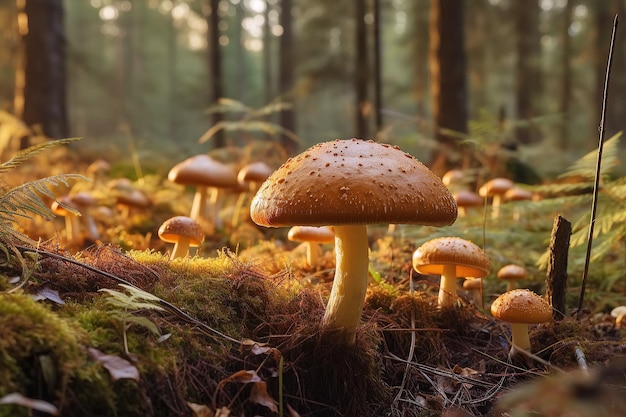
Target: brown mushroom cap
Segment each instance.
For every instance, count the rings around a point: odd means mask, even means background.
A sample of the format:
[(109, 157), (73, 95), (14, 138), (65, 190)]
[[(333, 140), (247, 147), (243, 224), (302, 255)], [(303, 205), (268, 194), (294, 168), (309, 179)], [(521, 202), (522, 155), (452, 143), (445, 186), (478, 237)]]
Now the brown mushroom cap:
[(288, 233), (288, 239), (292, 241), (301, 242), (328, 243), (334, 242), (335, 236), (333, 231), (326, 227), (306, 226), (293, 226)]
[(264, 182), (251, 203), (251, 217), (257, 224), (269, 227), (300, 225), (321, 226), (326, 225), (389, 224), (419, 224), (440, 226), (452, 224), (456, 220), (457, 206), (452, 196), (439, 178), (415, 158), (394, 146), (356, 139), (320, 143), (284, 163)]
[(484, 203), (484, 199), (477, 194), (471, 191), (467, 190), (461, 190), (453, 194), (453, 195), (457, 203), (457, 207), (469, 207), (482, 206)]
[(483, 250), (471, 242), (457, 237), (444, 237), (431, 240), (425, 243), (413, 253), (413, 265), (415, 270), (423, 274), (434, 274), (443, 275), (445, 265), (456, 265), (456, 277), (469, 277), (480, 278), (489, 274), (491, 268), (489, 259)]
[(499, 296), (491, 305), (491, 314), (496, 318), (509, 323), (516, 323), (533, 324), (545, 322), (550, 320), (552, 316), (552, 308), (544, 299), (528, 289), (516, 289), (507, 292)]
[(190, 240), (189, 246), (199, 246), (204, 237), (201, 226), (191, 218), (186, 216), (175, 216), (165, 221), (160, 227), (158, 231), (158, 236), (165, 242), (175, 243), (179, 241), (181, 236), (189, 238)]
[(265, 163), (263, 162), (253, 162), (246, 165), (239, 170), (238, 175), (238, 182), (241, 183), (255, 182), (260, 183), (264, 181), (273, 173), (274, 169)]
[(463, 288), (466, 290), (478, 290), (482, 288), (482, 278), (469, 278), (464, 280), (463, 284)]
[(504, 193), (504, 199), (508, 201), (518, 201), (533, 200), (533, 194), (531, 191), (527, 190), (517, 187), (513, 187), (508, 190)]
[(514, 184), (510, 179), (504, 178), (495, 178), (490, 180), (480, 187), (479, 192), (480, 196), (486, 197), (484, 196), (502, 195), (508, 191), (509, 189), (513, 188)]
[(501, 280), (510, 280), (523, 279), (527, 278), (527, 270), (522, 266), (514, 264), (508, 264), (499, 269), (497, 273), (497, 278)]
[(227, 188), (237, 186), (237, 174), (231, 166), (222, 163), (204, 154), (200, 154), (189, 158), (175, 165), (168, 173), (168, 179), (173, 182), (185, 185), (198, 185), (212, 187)]

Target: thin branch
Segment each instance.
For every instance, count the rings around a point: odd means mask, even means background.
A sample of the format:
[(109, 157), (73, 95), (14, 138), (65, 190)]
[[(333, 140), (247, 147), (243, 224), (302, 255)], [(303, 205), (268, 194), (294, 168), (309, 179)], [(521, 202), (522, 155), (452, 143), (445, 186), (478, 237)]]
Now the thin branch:
[(599, 129), (599, 140), (595, 178), (594, 185), (591, 214), (589, 228), (587, 248), (578, 306), (578, 314), (582, 311), (583, 305), (589, 266), (596, 214), (598, 196), (599, 192), (599, 184), (601, 172), (601, 165), (606, 123), (606, 110), (608, 99), (608, 89), (611, 72), (615, 39), (618, 25), (618, 15), (615, 15), (610, 45), (604, 86), (602, 107), (601, 116), (601, 121)]

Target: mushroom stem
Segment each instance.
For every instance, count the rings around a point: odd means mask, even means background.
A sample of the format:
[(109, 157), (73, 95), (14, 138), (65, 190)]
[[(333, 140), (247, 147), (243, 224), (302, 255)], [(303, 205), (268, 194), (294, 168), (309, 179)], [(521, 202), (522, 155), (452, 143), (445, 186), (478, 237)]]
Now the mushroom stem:
[(321, 248), (319, 244), (315, 242), (306, 242), (306, 257), (308, 266), (313, 266), (317, 265), (320, 257)]
[(221, 188), (217, 187), (213, 187), (211, 193), (210, 210), (210, 218), (214, 225), (215, 229), (223, 229), (224, 225), (221, 216), (221, 210), (225, 194), (225, 193)]
[(368, 241), (366, 225), (344, 225), (342, 226), (334, 226), (335, 238), (336, 266), (334, 280), (322, 324), (326, 327), (332, 329), (344, 329), (343, 341), (349, 344), (355, 343), (356, 329), (362, 313), (368, 281), (368, 268), (369, 264), (368, 253)]
[(197, 220), (206, 215), (207, 205), (207, 186), (198, 186), (195, 193), (189, 217), (197, 221)]
[(514, 356), (522, 350), (529, 351), (531, 350), (531, 347), (528, 329), (528, 324), (520, 323), (511, 323), (512, 337), (512, 343), (509, 355)]
[(446, 264), (443, 268), (443, 273), (440, 280), (440, 287), (438, 297), (438, 303), (439, 307), (448, 307), (452, 306), (455, 298), (456, 292), (456, 266), (453, 264)]
[(186, 256), (189, 250), (191, 239), (187, 237), (181, 236), (178, 241), (174, 245), (170, 258), (172, 260), (177, 258), (181, 258)]

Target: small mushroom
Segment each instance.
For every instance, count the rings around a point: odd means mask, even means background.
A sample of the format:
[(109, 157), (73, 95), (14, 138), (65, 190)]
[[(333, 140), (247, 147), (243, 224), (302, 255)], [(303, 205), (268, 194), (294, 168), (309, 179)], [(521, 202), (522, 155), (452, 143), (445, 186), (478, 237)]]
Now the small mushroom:
[(488, 275), (491, 269), (490, 261), (484, 251), (472, 242), (456, 237), (442, 237), (428, 241), (418, 248), (413, 255), (413, 266), (416, 271), (423, 274), (432, 274), (441, 275), (440, 286), (438, 297), (438, 305), (443, 308), (453, 306), (456, 293), (456, 278), (461, 277), (481, 278)]
[(482, 295), (483, 285), (482, 278), (466, 278), (463, 283), (463, 288), (469, 292), (472, 297), (472, 301), (475, 307), (479, 308), (483, 308), (483, 300)]
[(232, 225), (234, 228), (238, 225), (241, 214), (241, 211), (247, 199), (254, 195), (262, 183), (271, 175), (274, 169), (264, 162), (260, 161), (250, 163), (241, 168), (238, 173), (237, 180), (240, 185), (245, 185), (248, 190), (241, 192), (236, 202), (235, 207), (233, 212)]
[(536, 324), (550, 321), (552, 317), (552, 308), (544, 299), (528, 289), (517, 289), (507, 292), (499, 296), (491, 305), (491, 314), (495, 318), (511, 324), (512, 338), (511, 348), (509, 354), (511, 357), (520, 353), (520, 350), (530, 352), (531, 346), (528, 329), (529, 324)]
[[(81, 233), (80, 222), (77, 216), (78, 209), (72, 201), (70, 197), (66, 195), (59, 198), (51, 203), (51, 211), (56, 215), (64, 217), (65, 225), (65, 233), (67, 242), (72, 245), (82, 245), (83, 241), (83, 237)], [(67, 210), (66, 206), (76, 211)]]
[(94, 242), (100, 239), (100, 234), (96, 223), (91, 211), (98, 203), (97, 199), (89, 192), (81, 191), (71, 196), (70, 199), (81, 215), (81, 219), (84, 226), (85, 234), (88, 239)]
[[(175, 165), (168, 173), (168, 179), (173, 182), (178, 184), (195, 186), (196, 188), (190, 213), (190, 217), (197, 220), (203, 217), (211, 222), (218, 230), (224, 226), (220, 216), (220, 211), (224, 193), (224, 189), (237, 186), (237, 174), (234, 169), (230, 166), (220, 162), (204, 154), (200, 154), (189, 158)], [(207, 200), (210, 189), (211, 192), (210, 205), (207, 205)]]
[(317, 266), (321, 250), (320, 243), (330, 243), (334, 242), (335, 236), (332, 230), (327, 227), (303, 226), (293, 226), (288, 233), (288, 239), (292, 241), (303, 242), (306, 244), (307, 254), (307, 266)]
[(499, 269), (496, 275), (498, 279), (507, 282), (507, 292), (517, 288), (516, 282), (519, 280), (526, 279), (528, 275), (526, 268), (520, 265), (514, 264), (508, 264)]
[(201, 227), (196, 221), (189, 217), (185, 216), (175, 216), (165, 221), (160, 227), (158, 231), (158, 235), (163, 241), (175, 244), (170, 257), (171, 260), (178, 258), (187, 256), (190, 247), (196, 247), (200, 245), (204, 238), (203, 232)]
[(251, 218), (257, 224), (268, 227), (279, 227), (299, 225), (316, 226), (333, 226), (335, 234), (336, 267), (334, 280), (322, 323), (327, 329), (338, 330), (337, 340), (350, 344), (355, 344), (356, 330), (361, 316), (368, 284), (368, 248), (367, 224), (411, 223), (438, 226), (448, 225), (456, 221), (457, 211), (456, 204), (449, 191), (437, 176), (414, 157), (391, 145), (356, 139), (320, 143), (288, 160), (263, 183), (251, 202)]
[(503, 197), (506, 192), (514, 186), (514, 182), (509, 179), (505, 178), (495, 178), (488, 181), (483, 185), (479, 188), (479, 195), (486, 198), (492, 197), (492, 218), (499, 218), (499, 208), (502, 202)]

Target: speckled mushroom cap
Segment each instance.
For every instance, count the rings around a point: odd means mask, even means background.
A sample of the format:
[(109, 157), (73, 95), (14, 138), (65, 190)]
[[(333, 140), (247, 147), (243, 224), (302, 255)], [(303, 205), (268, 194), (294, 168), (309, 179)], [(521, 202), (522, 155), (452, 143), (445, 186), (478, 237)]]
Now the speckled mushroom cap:
[(456, 277), (468, 277), (481, 278), (489, 274), (491, 266), (488, 258), (484, 251), (472, 242), (456, 237), (443, 237), (430, 240), (425, 243), (413, 253), (413, 266), (415, 270), (423, 274), (435, 274), (439, 275), (443, 274), (445, 265), (456, 265)]
[(499, 296), (491, 305), (491, 313), (493, 317), (509, 323), (516, 323), (535, 324), (549, 321), (552, 316), (552, 308), (545, 300), (530, 290), (524, 289), (516, 289), (507, 292)]
[(327, 227), (307, 226), (293, 226), (288, 233), (288, 239), (292, 241), (301, 242), (328, 243), (334, 242), (335, 237), (334, 232)]
[(284, 163), (264, 182), (251, 203), (251, 217), (255, 223), (269, 227), (279, 227), (295, 225), (321, 226), (326, 225), (386, 224), (418, 224), (440, 226), (452, 224), (456, 220), (457, 208), (455, 200), (439, 178), (415, 158), (396, 147), (371, 141), (352, 139), (320, 143)]
[(201, 226), (191, 218), (186, 216), (175, 216), (165, 221), (160, 227), (158, 231), (158, 236), (164, 241), (174, 243), (179, 241), (181, 236), (189, 238), (190, 240), (189, 246), (199, 246), (203, 239), (204, 235)]
[(225, 188), (233, 187), (237, 186), (237, 172), (230, 166), (222, 163), (204, 154), (200, 154), (189, 158), (175, 165), (168, 173), (168, 179), (173, 182), (185, 185), (199, 185), (212, 187)]

